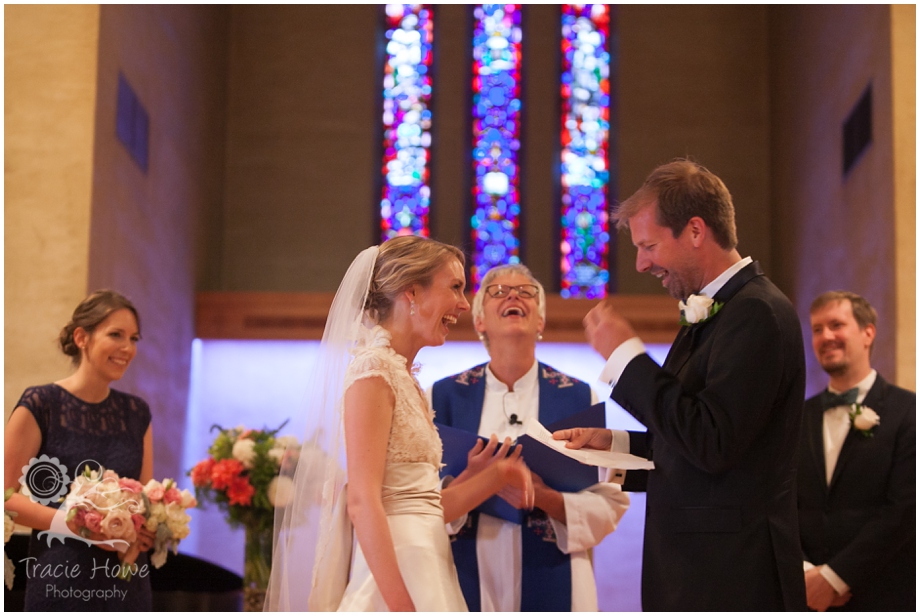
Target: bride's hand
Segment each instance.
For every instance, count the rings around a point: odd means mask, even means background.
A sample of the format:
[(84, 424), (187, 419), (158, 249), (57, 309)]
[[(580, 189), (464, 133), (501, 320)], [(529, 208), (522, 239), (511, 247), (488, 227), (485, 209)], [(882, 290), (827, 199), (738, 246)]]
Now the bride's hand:
[(498, 492), (499, 496), (517, 508), (521, 509), (530, 510), (534, 508), (534, 486), (531, 472), (521, 457), (521, 447), (517, 447), (511, 455), (498, 461), (505, 480), (505, 486)]
[(481, 472), (486, 468), (498, 461), (504, 459), (507, 455), (511, 447), (511, 439), (506, 437), (499, 448), (497, 436), (493, 433), (487, 443), (479, 439), (473, 447), (468, 453), (468, 463), (466, 467), (455, 480), (455, 482), (461, 482)]

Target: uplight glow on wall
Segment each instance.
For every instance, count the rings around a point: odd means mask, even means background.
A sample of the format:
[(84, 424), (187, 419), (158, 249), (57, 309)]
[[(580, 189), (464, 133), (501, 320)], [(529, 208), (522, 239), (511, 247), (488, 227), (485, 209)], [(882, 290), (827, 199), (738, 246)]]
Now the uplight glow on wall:
[(520, 86), (521, 64), (521, 5), (504, 4), (484, 5), (474, 7), (473, 70), (473, 150), (474, 180), (473, 193), (471, 281), (473, 289), (477, 288), (485, 272), (497, 265), (520, 262), (520, 244), (518, 233), (520, 218), (518, 153), (520, 148), (521, 112)]
[(609, 182), (608, 147), (610, 124), (610, 53), (608, 44), (610, 16), (607, 4), (583, 5), (562, 4), (562, 52), (561, 207), (561, 296), (577, 298), (601, 298), (605, 296), (609, 279), (608, 258), (609, 239), (607, 190)]
[(386, 56), (383, 85), (383, 174), (384, 178), (380, 208), (382, 241), (401, 235), (429, 235), (429, 213), (430, 197), (429, 174), (432, 117), (430, 109), (432, 91), (431, 74), (433, 30), (429, 5), (388, 4), (385, 9), (386, 21)]

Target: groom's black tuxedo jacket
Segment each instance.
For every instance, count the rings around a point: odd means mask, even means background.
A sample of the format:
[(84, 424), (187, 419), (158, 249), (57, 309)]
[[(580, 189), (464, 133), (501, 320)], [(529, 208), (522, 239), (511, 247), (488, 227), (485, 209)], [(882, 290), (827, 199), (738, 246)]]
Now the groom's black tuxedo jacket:
[(916, 611), (915, 518), (916, 468), (915, 442), (916, 394), (887, 383), (879, 374), (862, 404), (878, 413), (880, 422), (869, 438), (852, 429), (846, 437), (829, 486), (826, 480), (823, 434), (823, 411), (819, 394), (805, 402), (799, 459), (798, 494), (801, 539), (805, 559), (817, 565), (828, 564), (851, 588), (852, 598), (842, 609), (860, 611)]
[(792, 304), (763, 273), (755, 261), (733, 276), (713, 298), (724, 305), (710, 320), (681, 329), (662, 368), (644, 354), (630, 361), (610, 396), (647, 427), (648, 433), (630, 433), (631, 452), (651, 458), (656, 466), (647, 476), (647, 501), (642, 582), (643, 609), (649, 611), (727, 610), (738, 611), (806, 610), (797, 518), (795, 476), (805, 379), (804, 352), (800, 323)]

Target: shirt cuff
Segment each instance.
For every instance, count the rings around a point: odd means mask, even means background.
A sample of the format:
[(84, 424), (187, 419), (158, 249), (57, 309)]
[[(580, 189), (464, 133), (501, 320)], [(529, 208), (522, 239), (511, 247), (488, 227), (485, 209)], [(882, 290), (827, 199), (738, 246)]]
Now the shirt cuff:
[(825, 564), (819, 569), (820, 573), (839, 595), (843, 595), (851, 589), (829, 566)]
[(617, 347), (609, 357), (599, 378), (603, 382), (611, 386), (615, 386), (629, 362), (636, 357), (646, 352), (646, 348), (639, 337), (634, 337), (627, 340)]

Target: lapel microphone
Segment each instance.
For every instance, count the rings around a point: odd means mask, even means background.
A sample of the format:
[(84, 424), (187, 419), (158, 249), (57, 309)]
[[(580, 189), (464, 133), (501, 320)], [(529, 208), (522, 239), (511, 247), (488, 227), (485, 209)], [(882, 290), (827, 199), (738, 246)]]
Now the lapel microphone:
[(515, 425), (517, 424), (522, 425), (523, 422), (519, 421), (518, 418), (517, 414), (513, 413), (510, 416), (509, 421), (510, 425)]

